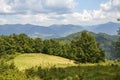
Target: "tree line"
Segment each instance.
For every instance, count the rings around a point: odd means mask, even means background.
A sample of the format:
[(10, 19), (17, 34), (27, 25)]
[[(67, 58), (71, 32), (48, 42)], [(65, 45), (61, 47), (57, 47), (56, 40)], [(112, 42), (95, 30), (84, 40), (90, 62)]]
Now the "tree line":
[(71, 44), (65, 43), (63, 43), (58, 40), (53, 39), (47, 40), (43, 40), (40, 38), (32, 38), (25, 34), (19, 34), (5, 35), (0, 36), (0, 55), (2, 58), (2, 55), (11, 54), (9, 55), (13, 54), (13, 56), (16, 52), (23, 53), (44, 53), (46, 54), (59, 56), (75, 60), (76, 61), (85, 63), (86, 62), (90, 62), (94, 63), (102, 61), (104, 61), (104, 56), (105, 58), (104, 52), (99, 46), (99, 45), (95, 39), (90, 33), (86, 31), (82, 31), (80, 36), (76, 39), (78, 40), (73, 40), (69, 43)]

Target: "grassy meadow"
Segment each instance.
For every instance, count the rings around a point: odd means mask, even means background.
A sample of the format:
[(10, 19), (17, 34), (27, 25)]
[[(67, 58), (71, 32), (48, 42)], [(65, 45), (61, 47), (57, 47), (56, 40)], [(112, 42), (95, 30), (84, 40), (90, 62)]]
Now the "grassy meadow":
[(23, 70), (31, 68), (31, 67), (40, 66), (43, 68), (47, 68), (46, 67), (48, 68), (53, 66), (60, 67), (61, 67), (76, 66), (75, 62), (74, 64), (75, 61), (60, 57), (56, 56), (43, 54), (39, 53), (39, 54), (34, 53), (30, 54), (31, 53), (27, 54), (21, 54), (17, 56), (13, 59), (8, 62), (14, 62), (15, 66), (20, 70)]
[(16, 67), (20, 70), (23, 70), (38, 66), (41, 66), (43, 68), (60, 67), (64, 67), (75, 66), (84, 66), (82, 67), (87, 66), (94, 66), (99, 65), (104, 66), (115, 65), (120, 66), (120, 62), (116, 61), (111, 61), (113, 60), (109, 61), (111, 60), (108, 61), (108, 60), (104, 62), (96, 63), (82, 63), (76, 64), (74, 60), (72, 60), (65, 58), (57, 56), (50, 55), (39, 53), (28, 53), (30, 54), (25, 53), (27, 54), (23, 54), (17, 55), (13, 60), (12, 58), (9, 62), (8, 60), (8, 63), (14, 63)]
[[(29, 54), (22, 54), (18, 55), (13, 59), (7, 62), (10, 63), (14, 62), (15, 67), (17, 67), (18, 70), (17, 71), (18, 72), (23, 75), (21, 79), (30, 80), (120, 80), (120, 61), (107, 61), (99, 63), (82, 63), (76, 64), (75, 61), (60, 57), (51, 55), (44, 54), (38, 53), (33, 53)], [(16, 69), (17, 68), (13, 68), (14, 66), (10, 66), (10, 69), (6, 71), (9, 71), (5, 73), (0, 76), (0, 79), (5, 80), (10, 80), (10, 78), (12, 78), (11, 80), (18, 80), (17, 75), (19, 75), (20, 74), (16, 73)], [(1, 76), (7, 76), (6, 77), (1, 78)], [(12, 72), (14, 72), (15, 70), (15, 73)], [(16, 74), (16, 78), (15, 76)], [(6, 79), (2, 79), (4, 78)]]

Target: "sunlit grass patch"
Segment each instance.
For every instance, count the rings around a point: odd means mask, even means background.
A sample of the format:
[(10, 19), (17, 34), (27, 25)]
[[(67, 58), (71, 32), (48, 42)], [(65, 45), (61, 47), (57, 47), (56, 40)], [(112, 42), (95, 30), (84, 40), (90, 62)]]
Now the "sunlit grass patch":
[(12, 62), (13, 61), (16, 67), (18, 67), (19, 70), (22, 70), (37, 66), (40, 66), (44, 68), (47, 67), (48, 68), (53, 66), (57, 67), (61, 67), (74, 66), (76, 65), (73, 60), (71, 60), (64, 58), (56, 56), (49, 55), (38, 53), (34, 54), (36, 53), (33, 53), (29, 54), (23, 54), (19, 55), (9, 62)]

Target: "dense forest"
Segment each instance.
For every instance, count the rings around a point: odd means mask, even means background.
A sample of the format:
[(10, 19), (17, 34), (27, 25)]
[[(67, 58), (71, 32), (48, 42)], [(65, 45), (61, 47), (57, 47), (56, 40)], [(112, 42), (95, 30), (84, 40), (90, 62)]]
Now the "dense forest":
[(90, 62), (94, 63), (102, 61), (104, 61), (104, 51), (102, 51), (102, 50), (99, 46), (99, 45), (96, 41), (94, 37), (86, 31), (82, 31), (81, 33), (81, 37), (80, 35), (77, 40), (72, 40), (70, 44), (64, 43), (62, 43), (58, 40), (51, 39), (49, 40), (43, 40), (40, 38), (31, 38), (25, 34), (15, 34), (7, 36), (2, 35), (1, 37), (0, 35), (0, 55), (13, 54), (17, 53), (15, 52), (24, 53), (43, 53), (53, 55), (60, 56), (74, 60), (80, 62)]

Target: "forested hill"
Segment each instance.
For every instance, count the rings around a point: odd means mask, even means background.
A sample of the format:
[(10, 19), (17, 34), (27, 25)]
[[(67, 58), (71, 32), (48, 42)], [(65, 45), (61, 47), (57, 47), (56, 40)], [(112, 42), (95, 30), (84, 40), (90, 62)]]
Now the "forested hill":
[[(106, 58), (109, 59), (114, 59), (116, 54), (115, 55), (114, 47), (116, 40), (117, 42), (118, 36), (116, 35), (109, 35), (105, 33), (97, 33), (89, 32), (96, 38), (97, 42), (101, 43), (100, 44), (100, 46), (105, 52)], [(81, 32), (77, 32), (77, 33), (72, 34), (65, 37), (59, 38), (57, 39), (64, 42), (68, 42), (68, 43), (72, 40), (77, 40), (78, 36), (80, 36)]]
[[(97, 40), (98, 42), (100, 38), (102, 41), (102, 38), (108, 40), (115, 42), (118, 38), (118, 36), (116, 35), (111, 35), (104, 33), (98, 33), (90, 32)], [(80, 37), (81, 33), (82, 32), (76, 32), (78, 33), (74, 33), (69, 35), (65, 37), (58, 38), (59, 40), (66, 41), (74, 40), (78, 38), (79, 35)]]

